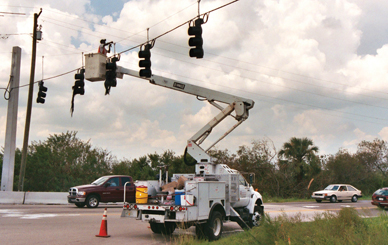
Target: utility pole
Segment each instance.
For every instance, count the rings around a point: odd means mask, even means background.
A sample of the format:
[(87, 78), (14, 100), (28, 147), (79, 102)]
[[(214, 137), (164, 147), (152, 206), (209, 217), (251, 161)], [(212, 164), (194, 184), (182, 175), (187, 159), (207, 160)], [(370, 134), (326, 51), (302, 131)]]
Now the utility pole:
[(2, 172), (1, 185), (1, 191), (13, 191), (14, 172), (15, 158), (16, 139), (17, 123), (18, 103), (19, 93), (20, 73), (21, 59), (21, 48), (14, 46), (12, 51), (11, 76), (10, 74), (8, 105), (7, 116), (6, 129), (5, 144), (4, 151)]
[(35, 13), (34, 16), (33, 33), (32, 52), (31, 63), (30, 78), (29, 87), (28, 100), (26, 117), (24, 137), (23, 143), (22, 156), (20, 170), (19, 178), (18, 191), (23, 191), (24, 180), (27, 158), (27, 151), (28, 147), (29, 133), (31, 117), (32, 107), (33, 91), (35, 71), (36, 52), (37, 34), (37, 30), (38, 26), (37, 24), (38, 18), (42, 12), (41, 8), (39, 14)]

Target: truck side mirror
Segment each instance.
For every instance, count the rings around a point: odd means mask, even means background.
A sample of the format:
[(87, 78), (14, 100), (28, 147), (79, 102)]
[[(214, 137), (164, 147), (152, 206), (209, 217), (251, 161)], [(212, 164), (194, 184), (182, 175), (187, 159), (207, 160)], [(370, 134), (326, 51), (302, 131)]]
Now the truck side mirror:
[(112, 183), (108, 182), (104, 184), (105, 187), (109, 187), (111, 184)]
[(254, 175), (250, 174), (249, 179), (250, 183), (248, 184), (252, 185), (253, 181), (253, 176)]

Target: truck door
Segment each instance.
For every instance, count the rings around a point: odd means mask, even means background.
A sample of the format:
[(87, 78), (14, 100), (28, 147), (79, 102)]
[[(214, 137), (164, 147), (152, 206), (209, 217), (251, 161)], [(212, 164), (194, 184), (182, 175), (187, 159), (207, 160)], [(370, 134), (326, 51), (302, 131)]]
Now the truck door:
[(120, 191), (120, 181), (119, 177), (112, 177), (104, 184), (105, 188), (105, 189), (102, 194), (102, 199), (106, 201), (107, 202), (118, 202), (123, 201), (123, 188), (122, 186)]
[(240, 174), (239, 175), (239, 201), (232, 206), (235, 207), (244, 207), (248, 205), (250, 200), (249, 190), (249, 186), (247, 182), (244, 177)]
[(131, 182), (126, 185), (126, 201), (130, 203), (135, 203), (135, 187), (133, 183), (132, 184), (132, 179), (129, 177), (121, 177), (121, 182), (120, 189), (122, 192), (122, 197), (121, 197), (123, 200), (123, 196), (124, 186), (126, 182)]

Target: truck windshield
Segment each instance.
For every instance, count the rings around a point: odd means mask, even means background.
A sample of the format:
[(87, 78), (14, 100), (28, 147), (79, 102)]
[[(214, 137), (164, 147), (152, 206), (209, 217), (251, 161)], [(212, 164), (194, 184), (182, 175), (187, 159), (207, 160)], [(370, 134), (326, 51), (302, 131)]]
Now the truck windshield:
[(91, 183), (94, 185), (100, 185), (104, 183), (109, 177), (100, 177), (100, 178), (96, 180), (93, 182)]

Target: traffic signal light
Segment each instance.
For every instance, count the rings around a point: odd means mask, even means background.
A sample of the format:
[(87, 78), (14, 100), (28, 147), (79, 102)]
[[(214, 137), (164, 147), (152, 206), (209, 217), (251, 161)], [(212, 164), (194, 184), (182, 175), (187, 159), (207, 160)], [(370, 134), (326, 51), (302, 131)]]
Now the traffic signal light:
[(202, 34), (202, 29), (201, 25), (204, 24), (203, 19), (199, 18), (194, 21), (194, 26), (190, 26), (188, 30), (188, 34), (193, 37), (191, 37), (188, 42), (189, 46), (194, 47), (190, 49), (189, 53), (190, 57), (203, 58), (204, 54), (203, 47), (202, 48), (203, 43)]
[(110, 88), (112, 87), (116, 87), (117, 83), (117, 81), (116, 76), (117, 78), (116, 71), (117, 67), (116, 63), (118, 60), (118, 58), (117, 57), (113, 57), (110, 61), (106, 63), (106, 67), (105, 82), (104, 84), (106, 89), (105, 95), (109, 94)]
[(38, 85), (39, 85), (38, 97), (37, 98), (37, 103), (41, 103), (44, 104), (45, 102), (46, 93), (48, 89), (46, 88), (48, 87), (43, 86), (44, 82), (43, 81), (39, 81)]
[(141, 77), (145, 77), (150, 78), (152, 74), (151, 67), (151, 61), (150, 59), (151, 55), (150, 51), (151, 47), (151, 44), (147, 44), (144, 46), (144, 50), (140, 50), (138, 54), (138, 57), (142, 59), (142, 60), (139, 61), (139, 67), (142, 68), (144, 68), (139, 71), (139, 76)]
[(80, 94), (80, 95), (84, 95), (85, 90), (84, 87), (85, 83), (84, 81), (84, 77), (85, 69), (81, 69), (79, 73), (75, 74), (75, 78), (76, 80), (74, 86), (72, 87), (73, 89), (73, 95)]

